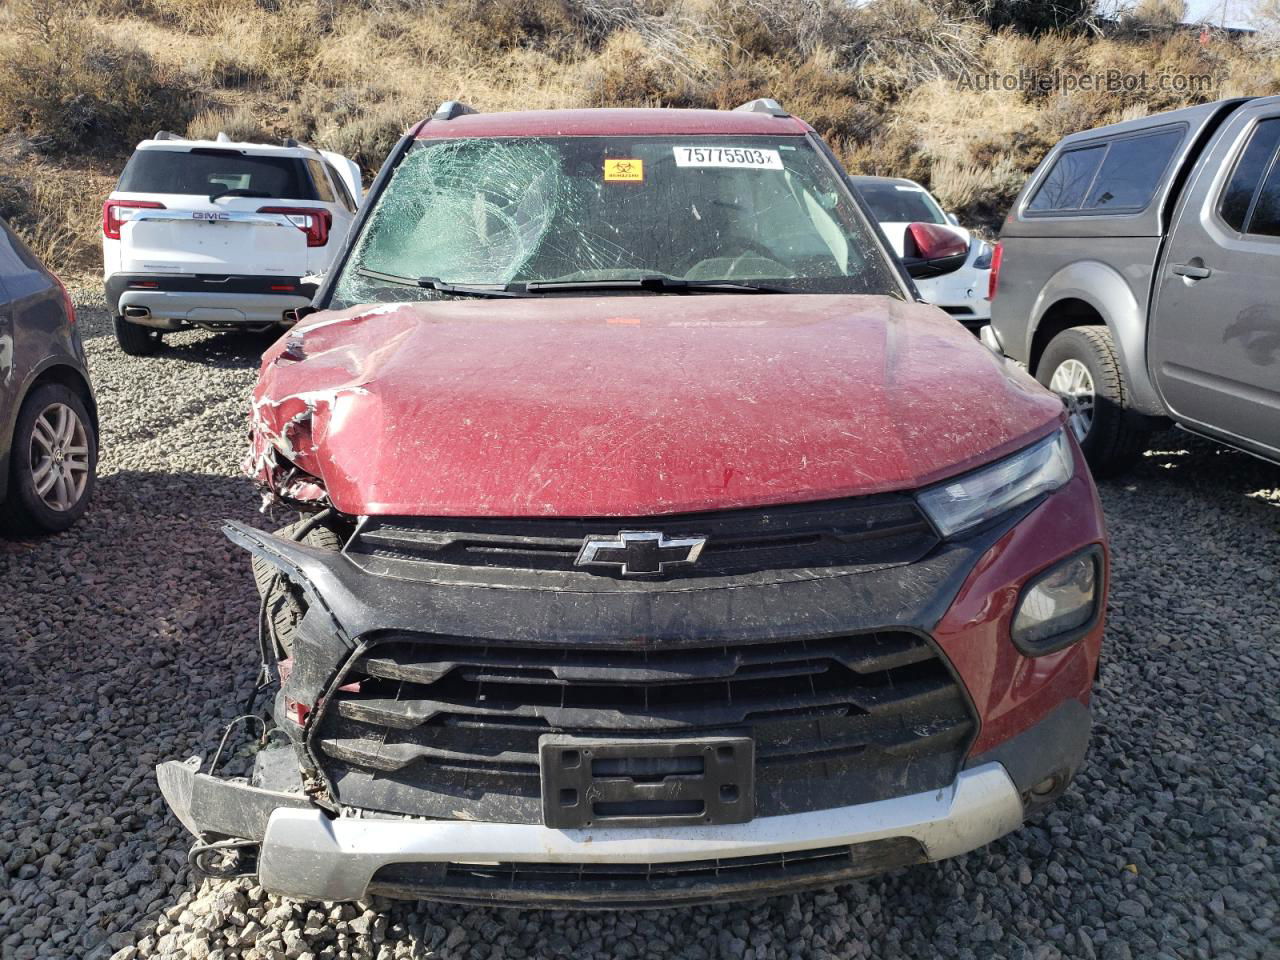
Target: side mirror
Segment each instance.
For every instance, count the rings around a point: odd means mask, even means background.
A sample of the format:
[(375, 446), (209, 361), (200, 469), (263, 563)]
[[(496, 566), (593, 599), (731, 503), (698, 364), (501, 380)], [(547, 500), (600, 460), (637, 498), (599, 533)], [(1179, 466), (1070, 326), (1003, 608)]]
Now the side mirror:
[(947, 274), (960, 268), (967, 258), (970, 242), (945, 226), (931, 223), (915, 222), (907, 225), (905, 230), (902, 261), (909, 275), (914, 278), (923, 279)]

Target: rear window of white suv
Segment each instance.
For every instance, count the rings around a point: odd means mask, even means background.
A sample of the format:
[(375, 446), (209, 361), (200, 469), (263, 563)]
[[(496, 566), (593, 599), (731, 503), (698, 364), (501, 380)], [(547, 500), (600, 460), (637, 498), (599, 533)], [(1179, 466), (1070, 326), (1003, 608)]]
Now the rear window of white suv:
[(276, 199), (319, 200), (304, 159), (296, 157), (245, 154), (238, 150), (195, 148), (188, 150), (136, 150), (121, 175), (117, 190), (124, 192), (211, 195), (230, 190), (242, 190)]

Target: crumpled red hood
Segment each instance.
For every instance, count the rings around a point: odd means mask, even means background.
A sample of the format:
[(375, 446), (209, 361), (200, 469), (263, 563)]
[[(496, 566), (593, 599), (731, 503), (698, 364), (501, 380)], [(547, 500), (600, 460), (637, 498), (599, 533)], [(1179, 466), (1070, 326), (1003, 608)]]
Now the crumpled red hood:
[(917, 487), (1007, 453), (1045, 433), (1061, 418), (1061, 404), (1029, 377), (997, 359), (959, 325), (934, 308), (881, 297), (838, 295), (696, 295), (476, 300), (386, 305), (311, 315), (267, 351), (254, 397), (255, 439), (248, 470), (280, 491), (275, 450), (322, 481), (334, 508), (352, 515), (491, 516), (641, 516), (825, 499)]

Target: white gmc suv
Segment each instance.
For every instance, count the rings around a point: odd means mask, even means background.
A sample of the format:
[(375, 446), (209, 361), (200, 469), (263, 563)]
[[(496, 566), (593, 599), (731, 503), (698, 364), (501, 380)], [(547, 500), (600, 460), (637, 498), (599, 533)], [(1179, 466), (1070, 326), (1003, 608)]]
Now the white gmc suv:
[(234, 142), (221, 133), (216, 140), (187, 140), (163, 131), (138, 145), (103, 208), (104, 277), (107, 305), (113, 312), (116, 337), (125, 354), (142, 355), (155, 351), (162, 333), (192, 326), (212, 329), (239, 327), (263, 330), (293, 320), (293, 311), (309, 303), (315, 286), (305, 278), (325, 271), (334, 251), (341, 248), (362, 194), (359, 168), (345, 157), (286, 141), (280, 145)]

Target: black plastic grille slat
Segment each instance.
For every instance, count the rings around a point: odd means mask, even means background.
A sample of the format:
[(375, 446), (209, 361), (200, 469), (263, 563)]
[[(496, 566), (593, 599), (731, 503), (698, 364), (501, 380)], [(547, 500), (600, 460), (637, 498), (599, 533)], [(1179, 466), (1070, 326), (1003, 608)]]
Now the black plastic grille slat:
[(851, 847), (824, 848), (749, 857), (649, 864), (546, 863), (542, 864), (516, 863), (480, 864), (448, 863), (444, 871), (444, 876), (509, 883), (526, 883), (552, 879), (573, 878), (580, 881), (641, 880), (696, 878), (714, 878), (764, 873), (768, 874), (847, 864), (851, 861)]
[(905, 632), (881, 633), (662, 650), (651, 647), (546, 647), (400, 635), (372, 644), (358, 654), (329, 695), (312, 735), (312, 751), (325, 768), (341, 803), (424, 816), (484, 815), (492, 807), (518, 823), (540, 819), (538, 740), (544, 734), (611, 738), (751, 736), (755, 742), (758, 816), (935, 788), (951, 781), (975, 725), (964, 695), (928, 638)]
[(383, 562), (453, 568), (481, 568), (544, 573), (554, 571), (586, 577), (618, 577), (622, 572), (605, 567), (580, 568), (574, 564), (586, 536), (614, 536), (621, 530), (652, 530), (671, 536), (696, 535), (708, 538), (697, 564), (670, 568), (661, 575), (666, 580), (812, 568), (911, 563), (938, 543), (935, 532), (910, 496), (886, 494), (837, 501), (657, 517), (578, 520), (559, 518), (451, 518), (377, 517), (365, 521), (347, 546), (347, 555), (358, 564), (382, 569)]
[(711, 648), (614, 651), (532, 647), (516, 648), (478, 644), (456, 645), (445, 642), (411, 646), (390, 656), (377, 647), (355, 666), (357, 672), (390, 679), (430, 683), (459, 666), (499, 668), (514, 667), (528, 673), (539, 668), (564, 681), (583, 681), (629, 683), (652, 681), (670, 682), (684, 678), (723, 677), (752, 665), (774, 665), (825, 658), (835, 660), (859, 673), (871, 673), (930, 660), (935, 656), (929, 645), (910, 633), (864, 635), (851, 645), (846, 637)]
[(466, 903), (522, 903), (529, 906), (607, 908), (700, 902), (705, 900), (775, 894), (834, 884), (925, 860), (924, 850), (916, 840), (904, 837), (891, 837), (849, 847), (835, 847), (735, 858), (664, 863), (400, 863), (379, 868), (372, 879), (370, 892), (401, 896), (420, 896)]
[[(531, 697), (523, 701), (498, 685), (469, 684), (444, 699), (417, 699), (401, 685), (399, 698), (344, 694), (337, 696), (338, 711), (347, 718), (382, 724), (393, 729), (414, 729), (441, 716), (493, 717), (493, 723), (500, 726), (506, 717), (541, 718), (554, 728), (571, 726), (581, 728), (656, 730), (744, 723), (750, 720), (841, 708), (843, 713), (879, 715), (923, 708), (954, 693), (942, 679), (928, 678), (874, 690), (857, 691), (825, 689), (787, 695), (762, 691), (756, 696), (734, 696), (732, 684), (700, 685), (677, 700), (670, 696), (671, 689), (649, 690), (631, 687), (621, 702), (611, 705), (606, 695), (615, 691), (590, 690), (592, 695), (562, 706), (541, 697), (530, 703), (537, 693), (572, 694), (582, 690), (557, 684), (549, 691), (538, 691), (535, 685), (526, 685)], [(475, 698), (462, 695), (474, 689)], [(483, 689), (484, 703), (476, 702)]]

